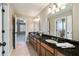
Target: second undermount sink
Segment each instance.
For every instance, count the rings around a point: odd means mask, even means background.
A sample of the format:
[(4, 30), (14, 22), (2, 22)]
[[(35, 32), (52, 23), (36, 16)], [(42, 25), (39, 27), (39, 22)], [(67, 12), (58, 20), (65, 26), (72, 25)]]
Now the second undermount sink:
[(57, 48), (58, 47), (65, 48), (75, 48), (75, 44), (74, 46), (73, 44), (66, 42), (62, 43), (56, 43)]
[(75, 46), (74, 45), (67, 42), (62, 43), (58, 43), (57, 41), (49, 39), (44, 40), (49, 43), (57, 44), (56, 45), (57, 47), (66, 48), (75, 48)]

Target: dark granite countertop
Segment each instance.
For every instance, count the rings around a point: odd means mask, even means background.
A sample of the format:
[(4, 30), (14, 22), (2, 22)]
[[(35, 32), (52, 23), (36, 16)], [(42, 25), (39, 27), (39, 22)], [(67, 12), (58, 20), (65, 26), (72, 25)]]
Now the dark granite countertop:
[[(48, 38), (50, 38), (54, 36), (47, 35), (45, 36), (44, 34), (44, 37), (40, 36), (36, 34), (34, 34), (32, 33), (33, 36), (37, 38), (41, 41), (46, 44), (52, 48), (54, 48), (58, 50), (60, 52), (67, 56), (79, 56), (79, 45), (74, 45), (77, 47), (73, 48), (61, 48), (56, 46), (55, 44), (46, 42), (45, 39)], [(79, 42), (75, 42), (76, 44), (79, 43)], [(48, 36), (49, 37), (47, 37), (47, 36)], [(62, 40), (62, 39), (61, 38), (61, 40)], [(66, 39), (66, 41), (67, 41), (67, 40)]]

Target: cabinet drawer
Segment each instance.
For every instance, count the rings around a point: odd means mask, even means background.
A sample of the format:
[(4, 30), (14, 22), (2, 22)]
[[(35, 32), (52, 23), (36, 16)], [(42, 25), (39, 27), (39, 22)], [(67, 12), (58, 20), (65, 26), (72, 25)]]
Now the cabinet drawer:
[(37, 54), (40, 55), (40, 44), (38, 42), (36, 46)]
[(34, 46), (33, 46), (36, 51), (36, 44), (34, 42)]
[(43, 56), (45, 56), (45, 47), (41, 46), (41, 51), (40, 55)]

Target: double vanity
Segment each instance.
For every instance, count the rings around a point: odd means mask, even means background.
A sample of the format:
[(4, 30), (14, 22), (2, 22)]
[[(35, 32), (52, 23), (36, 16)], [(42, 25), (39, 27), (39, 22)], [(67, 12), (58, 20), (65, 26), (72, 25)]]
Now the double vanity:
[[(29, 35), (29, 42), (32, 46), (39, 56), (79, 56), (79, 52), (78, 54), (79, 50), (79, 42), (78, 41), (74, 41), (62, 38), (54, 36), (43, 34), (35, 32), (30, 32)], [(41, 35), (40, 36), (40, 34), (41, 34)]]

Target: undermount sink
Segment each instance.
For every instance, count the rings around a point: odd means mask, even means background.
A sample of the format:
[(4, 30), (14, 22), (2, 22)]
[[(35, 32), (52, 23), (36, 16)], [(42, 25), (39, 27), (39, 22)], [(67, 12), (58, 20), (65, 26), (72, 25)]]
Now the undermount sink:
[(74, 45), (67, 42), (62, 43), (58, 43), (57, 41), (49, 39), (44, 40), (49, 43), (57, 44), (56, 45), (57, 47), (66, 48), (75, 48), (75, 46)]
[(54, 40), (48, 39), (44, 40), (49, 43), (53, 43), (55, 44), (58, 43)]

